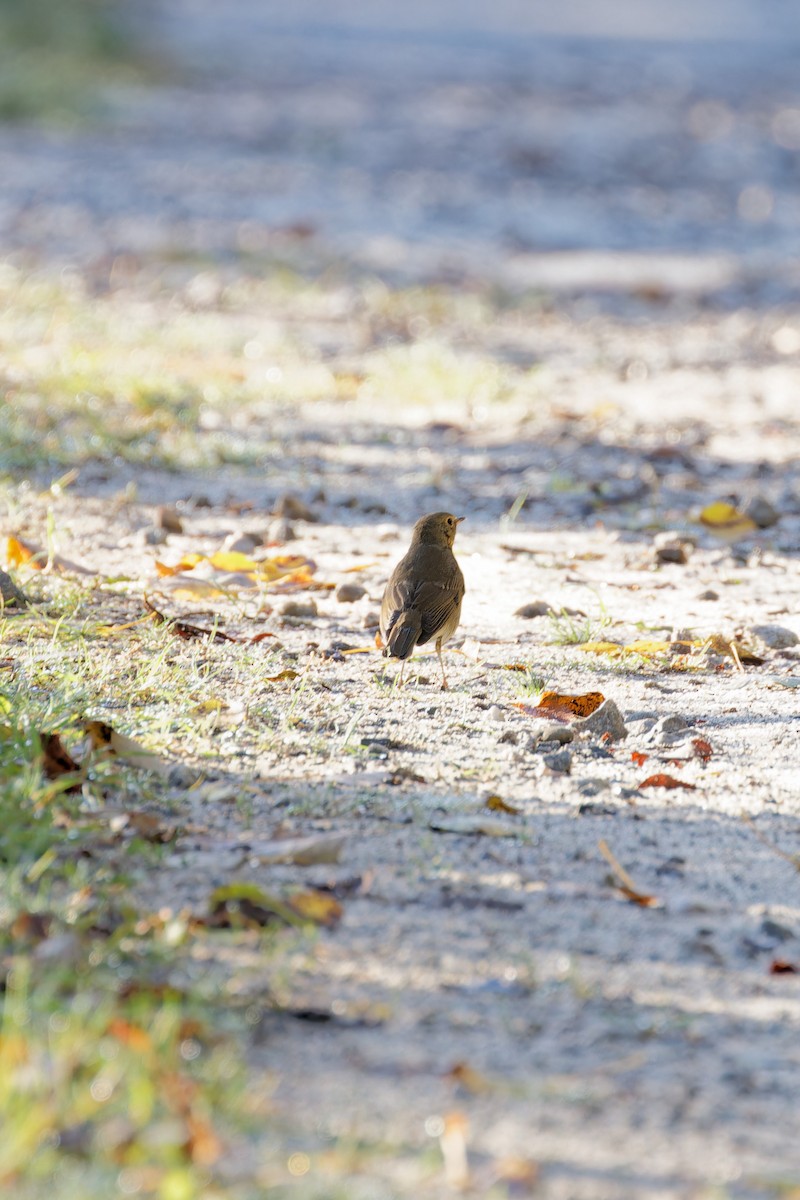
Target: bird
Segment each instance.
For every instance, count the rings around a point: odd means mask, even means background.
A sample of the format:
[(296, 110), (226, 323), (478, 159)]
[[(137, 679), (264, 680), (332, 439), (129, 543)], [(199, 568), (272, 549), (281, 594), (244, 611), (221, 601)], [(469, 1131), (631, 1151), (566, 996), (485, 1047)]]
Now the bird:
[(446, 512), (438, 512), (422, 516), (414, 525), (409, 550), (393, 569), (383, 594), (380, 617), (380, 634), (384, 647), (382, 655), (399, 659), (402, 664), (397, 686), (402, 685), (405, 663), (417, 645), (422, 645), (434, 638), (442, 674), (442, 689), (447, 691), (448, 685), (442, 655), (442, 647), (458, 627), (465, 588), (464, 579), (452, 549), (458, 525), (465, 519)]

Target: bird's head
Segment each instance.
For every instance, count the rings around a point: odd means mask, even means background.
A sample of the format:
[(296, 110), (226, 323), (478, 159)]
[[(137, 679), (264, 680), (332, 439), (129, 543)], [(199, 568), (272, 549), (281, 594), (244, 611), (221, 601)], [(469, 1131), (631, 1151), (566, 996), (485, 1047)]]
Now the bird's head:
[(456, 517), (450, 513), (444, 512), (438, 512), (421, 517), (415, 524), (412, 536), (412, 543), (418, 543), (450, 548), (454, 543), (457, 527), (464, 517)]

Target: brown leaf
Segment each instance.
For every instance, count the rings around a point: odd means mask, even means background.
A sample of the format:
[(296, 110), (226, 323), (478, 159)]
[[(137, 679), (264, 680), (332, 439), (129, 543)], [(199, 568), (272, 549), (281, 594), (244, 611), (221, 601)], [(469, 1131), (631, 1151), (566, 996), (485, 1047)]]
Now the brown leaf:
[(491, 795), (485, 802), (485, 807), (490, 810), (502, 812), (513, 815), (518, 815), (522, 812), (520, 809), (511, 805), (506, 802), (498, 795)]
[(118, 815), (112, 820), (111, 827), (116, 834), (126, 829), (145, 840), (154, 843), (164, 844), (173, 840), (177, 834), (177, 826), (173, 823), (164, 822), (161, 817), (157, 814), (140, 810), (135, 810)]
[(494, 1086), (489, 1079), (466, 1062), (459, 1061), (445, 1073), (444, 1079), (457, 1085), (474, 1095), (484, 1094), (493, 1090)]
[(705, 739), (701, 738), (694, 738), (691, 742), (693, 749), (694, 755), (700, 759), (705, 763), (710, 759), (714, 752), (711, 743)]
[(769, 974), (793, 974), (798, 973), (798, 969), (795, 965), (788, 961), (780, 959), (774, 959), (770, 965)]
[(299, 677), (299, 672), (290, 668), (286, 668), (277, 674), (272, 676), (265, 677), (265, 680), (269, 682), (276, 682), (295, 679)]
[(639, 788), (654, 787), (659, 787), (667, 789), (672, 789), (681, 788), (689, 790), (696, 790), (696, 785), (679, 780), (674, 777), (664, 773), (657, 773), (648, 777), (638, 785)]
[(167, 617), (151, 603), (148, 597), (144, 594), (143, 601), (146, 608), (158, 624), (168, 624), (171, 632), (178, 636), (187, 640), (205, 638), (213, 642), (240, 642), (252, 639), (244, 639), (215, 628), (206, 628)]
[(42, 770), (46, 777), (52, 780), (57, 779), (66, 774), (74, 774), (78, 777), (65, 791), (74, 792), (81, 790), (83, 776), (81, 767), (72, 757), (63, 745), (57, 733), (39, 734), (42, 750)]
[(583, 718), (589, 716), (604, 702), (605, 698), (603, 694), (598, 692), (590, 692), (576, 695), (545, 691), (540, 698), (537, 709), (558, 712), (574, 717)]

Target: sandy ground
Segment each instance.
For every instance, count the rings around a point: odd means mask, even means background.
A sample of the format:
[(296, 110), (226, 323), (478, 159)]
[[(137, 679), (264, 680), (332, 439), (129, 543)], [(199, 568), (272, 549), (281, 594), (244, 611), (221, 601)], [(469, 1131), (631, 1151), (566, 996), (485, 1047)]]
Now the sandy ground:
[[(246, 720), (220, 751), (208, 784), (172, 795), (185, 832), (146, 891), (154, 906), (198, 908), (216, 884), (249, 878), (271, 889), (292, 882), (332, 889), (343, 905), (342, 922), (276, 963), (243, 950), (212, 965), (233, 995), (252, 997), (249, 1048), (255, 1087), (271, 1081), (275, 1117), (251, 1151), (272, 1167), (275, 1196), (440, 1197), (471, 1185), (473, 1194), (569, 1200), (774, 1197), (800, 1187), (797, 1134), (800, 1004), (800, 962), (798, 683), (800, 508), (796, 280), (795, 155), (784, 144), (796, 98), (780, 71), (765, 81), (738, 42), (731, 60), (751, 65), (698, 84), (695, 54), (670, 46), (657, 60), (674, 100), (662, 112), (682, 170), (619, 189), (649, 128), (631, 94), (600, 66), (586, 85), (607, 149), (593, 168), (579, 142), (588, 103), (563, 45), (551, 61), (563, 66), (502, 113), (513, 85), (482, 58), (478, 80), (437, 82), (438, 162), (421, 166), (416, 148), (419, 94), (432, 97), (432, 67), (418, 89), (367, 72), (260, 81), (244, 51), (240, 75), (124, 102), (112, 134), (40, 139), (22, 162), (19, 135), (3, 131), (6, 249), (96, 272), (109, 255), (161, 253), (169, 243), (221, 253), (258, 248), (292, 222), (312, 222), (303, 254), (419, 277), (477, 274), (541, 283), (544, 268), (563, 299), (521, 324), (511, 302), (483, 343), (497, 361), (537, 366), (541, 392), (494, 408), (457, 398), (376, 414), (368, 399), (302, 405), (275, 415), (276, 453), (262, 474), (231, 471), (204, 478), (137, 471), (138, 501), (108, 510), (126, 475), (89, 465), (58, 505), (63, 553), (101, 571), (152, 575), (154, 559), (217, 549), (228, 535), (264, 528), (280, 495), (299, 492), (318, 521), (296, 521), (285, 551), (313, 557), (320, 581), (361, 583), (366, 594), (351, 604), (311, 591), (317, 615), (269, 614), (259, 627), (278, 635), (268, 671), (298, 670), (297, 680), (263, 684), (262, 701), (285, 719), (267, 729)], [(468, 584), (461, 629), (446, 657), (451, 690), (440, 691), (436, 659), (421, 655), (404, 689), (369, 648), (383, 584), (419, 513), (443, 508), (467, 515), (455, 546)], [(621, 710), (625, 738), (584, 731), (563, 746), (536, 742), (533, 681), (563, 693), (601, 692)], [(738, 638), (763, 659), (738, 671), (729, 657), (594, 655), (562, 639), (588, 619), (594, 640)], [(258, 863), (258, 846), (281, 832), (342, 834), (339, 863), (274, 867)], [(522, 107), (539, 122), (512, 166), (520, 222), (499, 213), (509, 181), (469, 157), (471, 120), (479, 146), (510, 146)], [(730, 546), (696, 521), (703, 505), (730, 497), (741, 507), (766, 499), (775, 509), (769, 524)], [(348, 317), (309, 327), (284, 316), (311, 359), (335, 363), (355, 353)], [(162, 500), (182, 502), (186, 531), (155, 550), (139, 536)], [(685, 130), (692, 119), (760, 131), (756, 142), (715, 140), (716, 169)], [(657, 562), (653, 536), (666, 528), (697, 541), (686, 563)], [(207, 648), (219, 694), (235, 693), (238, 647)], [(598, 845), (603, 840), (652, 905), (625, 897)], [(334, 147), (310, 141), (321, 110), (340, 123)], [(516, 610), (537, 600), (574, 616), (523, 618)], [(639, 788), (655, 772), (673, 774), (692, 788)], [(386, 196), (369, 201), (389, 179), (406, 188), (407, 207)], [(33, 529), (44, 518), (32, 496), (17, 510)], [(558, 153), (542, 148), (545, 127), (564, 132)], [(488, 796), (498, 795), (517, 812), (487, 811)], [(191, 129), (179, 171), (173, 145)], [(699, 737), (712, 746), (706, 762), (692, 745)], [(445, 192), (458, 183), (466, 213)], [(660, 260), (647, 254), (657, 225)], [(239, 610), (218, 607), (232, 629)], [(586, 297), (586, 274), (604, 287)]]

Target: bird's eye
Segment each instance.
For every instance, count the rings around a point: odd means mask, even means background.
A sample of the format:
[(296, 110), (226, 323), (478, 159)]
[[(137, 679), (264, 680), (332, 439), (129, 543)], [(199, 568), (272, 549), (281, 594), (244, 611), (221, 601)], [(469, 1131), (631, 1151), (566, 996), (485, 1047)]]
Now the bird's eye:
[(450, 517), (448, 517), (447, 521), (448, 525), (452, 526), (453, 522), (452, 518)]

